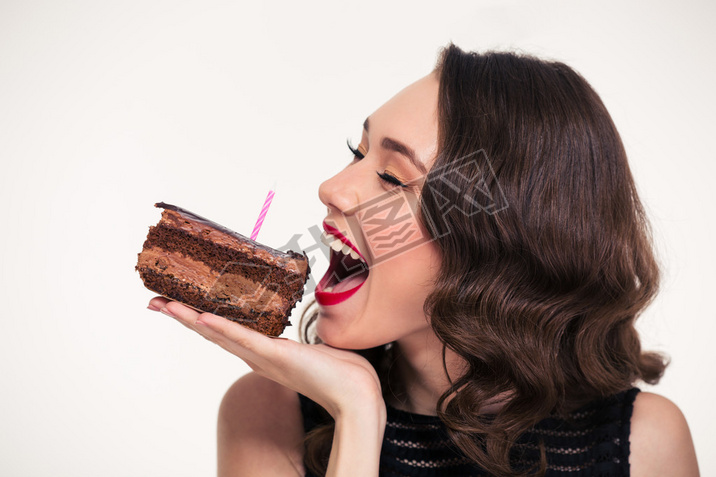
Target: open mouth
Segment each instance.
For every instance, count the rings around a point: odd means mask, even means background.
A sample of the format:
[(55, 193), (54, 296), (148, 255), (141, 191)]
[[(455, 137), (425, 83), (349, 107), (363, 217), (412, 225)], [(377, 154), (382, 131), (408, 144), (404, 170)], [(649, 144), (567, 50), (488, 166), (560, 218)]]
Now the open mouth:
[(323, 242), (330, 247), (330, 263), (327, 271), (317, 286), (315, 294), (317, 302), (321, 305), (335, 305), (351, 297), (365, 282), (369, 274), (369, 268), (362, 255), (348, 239), (336, 229), (324, 223), (325, 232), (322, 237)]

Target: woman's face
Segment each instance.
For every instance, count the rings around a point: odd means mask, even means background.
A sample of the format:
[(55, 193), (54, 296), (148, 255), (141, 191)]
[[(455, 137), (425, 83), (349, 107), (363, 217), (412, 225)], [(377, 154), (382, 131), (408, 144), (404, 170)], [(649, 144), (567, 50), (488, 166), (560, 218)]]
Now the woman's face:
[(329, 210), (324, 223), (324, 241), (332, 243), (331, 264), (316, 290), (319, 313), (315, 331), (324, 342), (335, 347), (350, 349), (365, 349), (424, 332), (429, 325), (423, 310), (424, 301), (433, 288), (433, 283), (440, 264), (437, 249), (418, 219), (417, 209), (420, 187), (435, 158), (437, 150), (437, 116), (438, 80), (436, 75), (430, 74), (404, 89), (367, 118), (354, 160), (340, 172), (319, 186), (319, 197)]

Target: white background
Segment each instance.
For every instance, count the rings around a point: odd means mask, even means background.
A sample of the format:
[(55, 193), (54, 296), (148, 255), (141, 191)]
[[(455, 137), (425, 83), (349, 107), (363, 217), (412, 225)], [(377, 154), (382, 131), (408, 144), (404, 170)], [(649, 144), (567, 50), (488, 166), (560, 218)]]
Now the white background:
[(240, 361), (162, 315), (144, 309), (153, 294), (144, 288), (133, 267), (149, 226), (160, 218), (154, 201), (175, 203), (248, 235), (268, 189), (277, 181), (276, 196), (259, 239), (274, 248), (321, 221), (326, 211), (317, 198), (317, 186), (350, 160), (344, 139), (358, 140), (363, 119), (400, 89), (431, 71), (439, 49), (451, 40), (465, 49), (514, 48), (567, 62), (583, 74), (600, 93), (621, 131), (643, 201), (653, 222), (664, 273), (663, 292), (640, 321), (645, 347), (669, 352), (673, 361), (657, 391), (675, 401), (686, 414), (695, 440), (703, 475), (716, 475), (713, 405), (714, 269), (714, 174), (716, 3), (704, 1), (658, 2), (491, 1), (435, 2), (313, 2), (163, 1), (61, 1), (1, 0), (0, 5), (0, 202), (2, 209), (0, 289), (4, 311), (0, 325), (0, 476), (197, 476), (215, 473), (215, 418), (223, 391), (248, 369)]

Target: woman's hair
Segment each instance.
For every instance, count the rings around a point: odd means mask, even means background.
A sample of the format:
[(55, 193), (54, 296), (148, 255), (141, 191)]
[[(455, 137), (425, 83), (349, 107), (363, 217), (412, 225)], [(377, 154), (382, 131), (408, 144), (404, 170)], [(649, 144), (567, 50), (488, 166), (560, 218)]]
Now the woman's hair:
[[(419, 202), (421, 219), (432, 235), (442, 259), (435, 287), (423, 306), (434, 331), (446, 347), (464, 359), (466, 370), (439, 399), (437, 410), (453, 442), (463, 453), (490, 473), (503, 476), (545, 472), (545, 456), (530, 469), (511, 466), (510, 451), (519, 436), (549, 415), (565, 415), (590, 401), (628, 389), (638, 380), (653, 384), (659, 380), (666, 366), (664, 356), (642, 351), (634, 320), (654, 299), (659, 287), (659, 268), (653, 252), (650, 227), (635, 186), (621, 139), (605, 106), (586, 80), (566, 65), (510, 52), (466, 53), (451, 43), (442, 50), (436, 68), (440, 79), (438, 105), (438, 156), (426, 179)], [(331, 432), (330, 423), (307, 436), (306, 465), (316, 472), (325, 471)], [(371, 350), (371, 358), (380, 373), (389, 348)], [(480, 411), (485, 404), (498, 399), (503, 405), (493, 416)], [(312, 319), (304, 320), (306, 340)]]

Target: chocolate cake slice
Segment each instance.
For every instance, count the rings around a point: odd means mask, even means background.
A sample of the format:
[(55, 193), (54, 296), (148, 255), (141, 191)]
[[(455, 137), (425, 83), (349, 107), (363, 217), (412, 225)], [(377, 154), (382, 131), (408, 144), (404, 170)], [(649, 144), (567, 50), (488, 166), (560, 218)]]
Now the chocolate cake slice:
[(170, 299), (181, 302), (198, 310), (213, 313), (237, 322), (270, 336), (279, 336), (289, 323), (288, 316), (301, 297), (310, 271), (306, 255), (291, 251), (282, 252), (260, 244), (209, 220), (181, 208), (161, 202), (154, 205), (164, 209), (159, 224), (151, 227), (135, 267), (147, 288)]

